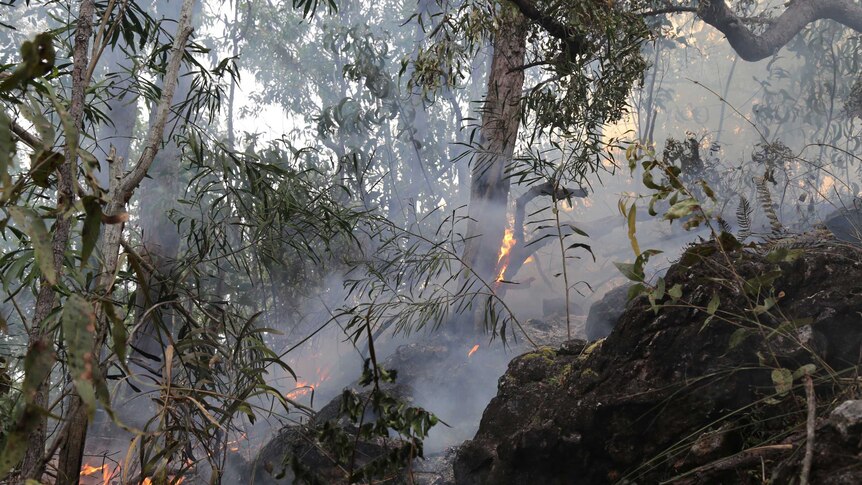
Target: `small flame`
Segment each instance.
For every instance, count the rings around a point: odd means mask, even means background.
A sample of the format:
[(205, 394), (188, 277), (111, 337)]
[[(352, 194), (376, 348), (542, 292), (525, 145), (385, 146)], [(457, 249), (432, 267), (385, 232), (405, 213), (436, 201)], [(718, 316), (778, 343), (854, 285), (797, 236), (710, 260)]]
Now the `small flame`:
[(243, 440), (247, 440), (247, 434), (242, 432), (238, 439), (231, 441), (227, 442), (228, 448), (231, 452), (238, 452), (240, 449), (240, 442)]
[(509, 263), (509, 258), (511, 249), (517, 242), (514, 237), (512, 229), (506, 229), (499, 253), (497, 265), (499, 269), (498, 276), (496, 281), (502, 281)]
[(317, 378), (315, 382), (308, 381), (303, 379), (298, 379), (296, 383), (296, 388), (284, 395), (290, 399), (294, 399), (310, 394), (321, 384), (328, 379), (331, 369), (318, 367), (316, 370)]
[(80, 474), (85, 476), (94, 475), (97, 473), (106, 469), (106, 465), (102, 465), (97, 467), (96, 466), (92, 466), (88, 464), (84, 464), (81, 470)]
[(472, 356), (479, 348), (479, 344), (477, 344), (472, 347), (472, 348), (468, 353), (468, 358)]
[(102, 485), (110, 485), (110, 480), (114, 477), (115, 473), (119, 471), (119, 464), (113, 470), (109, 470), (107, 467), (103, 467), (102, 472)]

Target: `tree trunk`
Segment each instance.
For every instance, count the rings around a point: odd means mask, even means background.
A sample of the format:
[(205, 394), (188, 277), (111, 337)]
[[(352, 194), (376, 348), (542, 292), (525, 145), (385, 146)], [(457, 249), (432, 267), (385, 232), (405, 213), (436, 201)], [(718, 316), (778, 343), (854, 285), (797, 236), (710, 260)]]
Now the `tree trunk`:
[[(463, 259), (475, 275), (490, 283), (495, 279), (499, 248), (505, 234), (510, 183), (507, 172), (512, 160), (519, 128), (521, 109), (521, 94), (524, 82), (523, 66), (525, 58), (527, 25), (523, 16), (513, 10), (505, 10), (501, 16), (501, 23), (493, 42), (493, 54), (484, 104), (480, 138), (481, 150), (475, 154), (472, 163), (468, 230)], [(485, 326), (480, 317), (475, 322), (478, 331)]]
[[(162, 95), (153, 112), (154, 114), (139, 161), (125, 174), (121, 163), (110, 164), (110, 189), (105, 213), (111, 216), (124, 212), (126, 205), (150, 169), (160, 149), (169, 112), (177, 85), (184, 49), (192, 30), (190, 25), (194, 0), (184, 0), (177, 22), (177, 28), (164, 77)], [(86, 442), (88, 416), (79, 396), (73, 392), (70, 407), (72, 411), (64, 426), (65, 437), (60, 447), (57, 485), (74, 484), (78, 482), (82, 459)], [(123, 226), (115, 223), (104, 230), (100, 244), (105, 263), (99, 276), (99, 290), (108, 295), (113, 291), (110, 286), (117, 263)], [(107, 336), (108, 323), (100, 311), (99, 324), (94, 344), (95, 355), (99, 355)], [(99, 363), (103, 368), (104, 375), (104, 363)]]
[[(156, 156), (148, 173), (148, 177), (142, 181), (139, 193), (140, 206), (139, 221), (142, 233), (142, 247), (139, 252), (160, 275), (169, 276), (179, 251), (179, 234), (169, 215), (177, 206), (176, 202), (181, 193), (180, 165), (181, 151), (174, 139), (169, 139)], [(159, 356), (163, 353), (165, 332), (172, 332), (175, 313), (170, 307), (162, 306), (158, 310), (148, 313), (138, 330), (132, 337), (129, 365), (134, 374), (149, 373), (147, 369), (160, 368), (158, 363), (150, 361), (148, 355)], [(147, 293), (143, 286), (138, 289), (136, 304), (136, 322), (140, 320), (152, 304), (156, 303), (163, 295), (171, 293), (170, 281), (161, 281), (153, 274), (145, 274)], [(175, 100), (184, 101), (190, 93), (192, 78), (185, 69), (181, 69), (176, 85)], [(158, 9), (162, 17), (172, 19), (179, 15), (179, 4), (163, 2)], [(196, 2), (191, 14), (191, 22), (199, 15), (201, 4)], [(150, 118), (150, 127), (154, 124), (158, 114), (154, 111)]]
[[(88, 54), (94, 11), (94, 0), (81, 0), (74, 39), (72, 78), (72, 89), (69, 110), (69, 115), (79, 132), (82, 125), (87, 80)], [(45, 462), (44, 458), (47, 424), (47, 416), (43, 415), (38, 418), (37, 424), (29, 434), (27, 450), (22, 464), (21, 475), (22, 481), (29, 479), (40, 480), (44, 470)], [(44, 326), (44, 322), (55, 306), (55, 292), (50, 284), (42, 277), (31, 327), (28, 337), (30, 344), (44, 340), (49, 330)], [(65, 208), (70, 207), (74, 204), (73, 180), (77, 173), (77, 153), (70, 152), (67, 145), (64, 162), (59, 169), (57, 201), (58, 214), (63, 214)], [(71, 225), (70, 217), (60, 215), (54, 224), (52, 242), (53, 260), (58, 278), (62, 275), (65, 253), (69, 241)], [(50, 374), (41, 384), (34, 399), (34, 405), (47, 410), (48, 403)]]

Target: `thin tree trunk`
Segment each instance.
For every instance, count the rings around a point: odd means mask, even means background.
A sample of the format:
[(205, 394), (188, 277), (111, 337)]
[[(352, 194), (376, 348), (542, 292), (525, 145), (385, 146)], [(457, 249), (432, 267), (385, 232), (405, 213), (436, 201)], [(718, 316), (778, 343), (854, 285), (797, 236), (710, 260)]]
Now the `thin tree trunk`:
[[(476, 275), (489, 282), (494, 278), (498, 257), (498, 252), (507, 224), (507, 208), (510, 185), (507, 170), (512, 160), (519, 128), (521, 108), (521, 94), (524, 82), (524, 64), (526, 45), (526, 22), (523, 16), (512, 9), (502, 12), (501, 25), (494, 38), (491, 68), (489, 73), (487, 93), (484, 104), (481, 131), (481, 151), (474, 156), (471, 172), (471, 185), (469, 209), (470, 218), (463, 259)], [(484, 325), (480, 317), (474, 323), (479, 331)]]
[[(74, 39), (72, 79), (72, 89), (69, 110), (69, 115), (80, 133), (82, 124), (87, 80), (88, 55), (95, 4), (93, 0), (81, 0)], [(28, 438), (28, 446), (22, 465), (21, 479), (25, 481), (29, 479), (40, 480), (44, 471), (45, 463), (44, 457), (47, 425), (47, 416), (41, 416)], [(55, 293), (50, 284), (43, 278), (40, 282), (40, 287), (35, 307), (33, 321), (28, 337), (31, 345), (46, 338), (48, 331), (44, 322), (55, 306)], [(65, 161), (59, 169), (57, 200), (58, 214), (64, 214), (64, 209), (73, 205), (74, 201), (73, 180), (77, 173), (77, 153), (70, 152), (67, 142), (65, 153)], [(58, 278), (62, 273), (65, 253), (70, 237), (71, 220), (69, 216), (60, 215), (55, 222), (52, 241), (54, 265)], [(35, 405), (44, 409), (48, 406), (50, 374), (41, 384), (34, 400)]]
[[(125, 211), (125, 207), (149, 170), (162, 144), (165, 128), (177, 85), (184, 49), (191, 32), (191, 19), (194, 0), (184, 0), (178, 19), (177, 28), (164, 78), (162, 96), (154, 111), (153, 122), (150, 127), (140, 159), (128, 174), (122, 175), (122, 167), (118, 165), (113, 167), (109, 199), (105, 214), (116, 215)], [(76, 392), (73, 396), (71, 408), (73, 413), (65, 424), (65, 439), (60, 448), (57, 485), (74, 484), (78, 482), (82, 459), (86, 442), (88, 415)], [(109, 286), (117, 263), (123, 225), (109, 225), (104, 232), (101, 247), (106, 262), (100, 276), (100, 290), (106, 294), (110, 294), (112, 290)], [(101, 348), (107, 336), (107, 323), (101, 314), (99, 320), (99, 326), (94, 344), (96, 351)]]

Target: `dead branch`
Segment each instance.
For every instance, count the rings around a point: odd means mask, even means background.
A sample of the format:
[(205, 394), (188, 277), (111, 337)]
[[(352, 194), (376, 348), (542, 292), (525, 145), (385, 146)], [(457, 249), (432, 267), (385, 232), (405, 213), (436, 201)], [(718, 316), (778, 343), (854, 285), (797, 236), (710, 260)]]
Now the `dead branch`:
[(747, 449), (728, 457), (720, 459), (686, 472), (684, 476), (689, 477), (681, 480), (674, 479), (672, 482), (678, 484), (686, 484), (703, 483), (703, 478), (722, 471), (731, 470), (751, 464), (759, 462), (762, 458), (769, 458), (793, 450), (794, 446), (791, 444), (777, 444)]

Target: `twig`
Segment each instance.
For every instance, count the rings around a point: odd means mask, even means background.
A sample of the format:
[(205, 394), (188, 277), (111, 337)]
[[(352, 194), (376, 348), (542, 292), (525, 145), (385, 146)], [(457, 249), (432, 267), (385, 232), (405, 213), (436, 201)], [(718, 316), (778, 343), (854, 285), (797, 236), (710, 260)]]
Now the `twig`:
[[(792, 450), (795, 447), (791, 444), (777, 444), (747, 449), (741, 452), (731, 456), (717, 460), (689, 471), (668, 481), (661, 483), (673, 483), (677, 484), (692, 483), (701, 483), (697, 479), (714, 473), (737, 468), (740, 466), (756, 462), (766, 457)], [(688, 480), (680, 480), (684, 477), (689, 477)]]
[(806, 445), (801, 474), (800, 479), (800, 485), (808, 485), (814, 454), (814, 440), (815, 430), (816, 408), (815, 396), (812, 375), (806, 374), (804, 379), (804, 383), (807, 399), (807, 406), (808, 410), (806, 426)]

